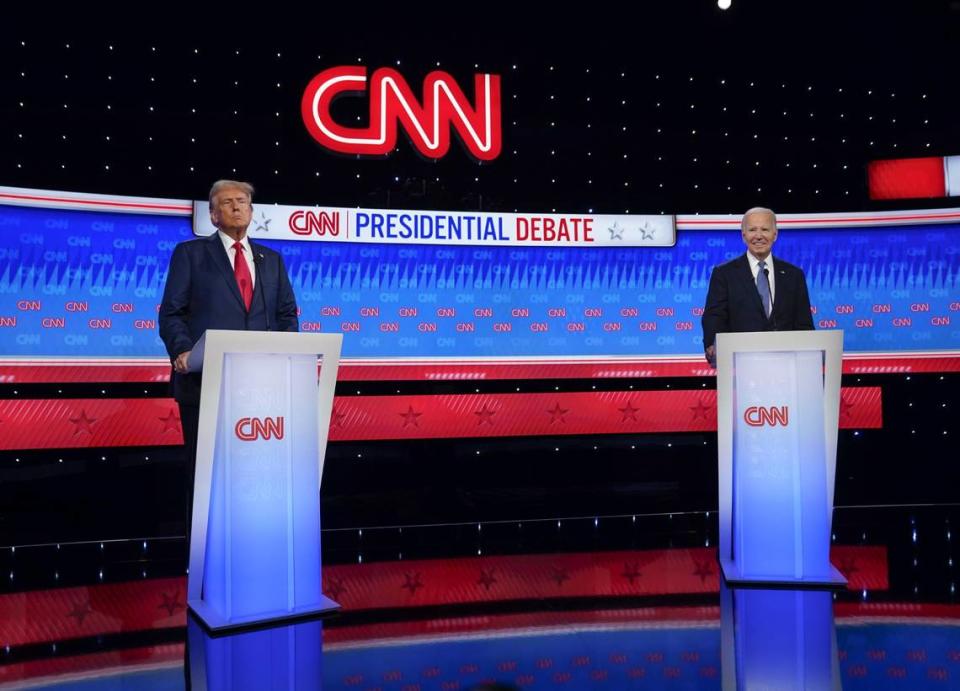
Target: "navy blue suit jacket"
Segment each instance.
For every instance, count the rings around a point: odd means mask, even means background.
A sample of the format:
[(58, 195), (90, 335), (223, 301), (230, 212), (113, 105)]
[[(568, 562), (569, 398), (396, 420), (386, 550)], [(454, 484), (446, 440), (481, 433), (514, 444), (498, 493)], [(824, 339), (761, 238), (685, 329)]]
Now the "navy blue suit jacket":
[[(244, 330), (299, 331), (296, 300), (281, 255), (264, 246), (250, 242), (256, 269), (254, 292), (249, 313), (244, 306), (229, 257), (217, 232), (208, 237), (180, 243), (172, 254), (159, 315), (160, 336), (172, 361), (181, 353), (190, 350), (207, 329)], [(200, 374), (172, 374), (173, 394), (180, 403), (199, 404)]]
[(705, 349), (714, 344), (716, 333), (800, 330), (814, 330), (805, 276), (800, 268), (778, 258), (774, 258), (775, 283), (773, 308), (769, 319), (765, 314), (746, 253), (714, 268), (710, 280), (706, 303), (702, 317), (703, 343)]

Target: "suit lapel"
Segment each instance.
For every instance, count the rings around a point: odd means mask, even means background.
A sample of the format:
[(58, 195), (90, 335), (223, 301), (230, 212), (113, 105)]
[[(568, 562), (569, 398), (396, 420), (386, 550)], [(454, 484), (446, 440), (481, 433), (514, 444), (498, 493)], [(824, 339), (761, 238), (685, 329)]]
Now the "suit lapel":
[(741, 256), (740, 263), (737, 273), (747, 293), (750, 297), (759, 313), (764, 319), (768, 319), (764, 312), (763, 305), (753, 275), (749, 260), (745, 254)]
[(245, 308), (234, 273), (229, 261), (229, 258), (223, 246), (218, 233), (214, 233), (208, 241), (206, 249), (208, 253), (220, 271), (229, 288), (241, 306)]
[(254, 269), (255, 273), (254, 290), (252, 301), (252, 305), (260, 304), (261, 305), (265, 304), (260, 295), (262, 291), (263, 279), (266, 271), (265, 264), (262, 260), (263, 255), (258, 246), (251, 241), (250, 244), (251, 252), (254, 259)]
[(781, 305), (785, 305), (785, 301), (777, 298), (777, 296), (783, 296), (787, 295), (789, 281), (791, 277), (787, 267), (774, 263), (776, 277), (775, 292), (773, 308), (774, 315), (779, 317)]

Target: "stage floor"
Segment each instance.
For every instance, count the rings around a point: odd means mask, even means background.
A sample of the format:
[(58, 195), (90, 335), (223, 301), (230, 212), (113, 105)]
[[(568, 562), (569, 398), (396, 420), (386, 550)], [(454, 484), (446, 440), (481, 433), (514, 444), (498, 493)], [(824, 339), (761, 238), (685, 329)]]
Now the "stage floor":
[(732, 590), (723, 585), (716, 557), (716, 516), (705, 513), (567, 518), (537, 521), (379, 528), (324, 532), (324, 590), (344, 608), (333, 617), (213, 638), (191, 620), (185, 609), (184, 545), (177, 539), (23, 547), (3, 553), (4, 584), (0, 599), (0, 688), (101, 689), (288, 688), (432, 690), (503, 689), (754, 688), (943, 689), (960, 687), (960, 605), (957, 601), (953, 540), (960, 507), (940, 505), (837, 509), (832, 562), (850, 581), (843, 591)]

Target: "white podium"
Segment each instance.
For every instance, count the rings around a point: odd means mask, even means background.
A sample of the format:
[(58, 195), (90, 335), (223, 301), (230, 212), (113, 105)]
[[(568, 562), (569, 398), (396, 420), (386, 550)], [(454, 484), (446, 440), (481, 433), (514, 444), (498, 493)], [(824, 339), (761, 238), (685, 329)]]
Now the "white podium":
[(206, 626), (215, 631), (322, 613), (340, 606), (322, 594), (319, 493), (342, 340), (341, 334), (209, 330), (195, 347), (193, 361), (202, 357), (203, 381), (201, 394), (188, 581), (188, 605)]
[(717, 334), (717, 389), (719, 481), (719, 540), (720, 560), (725, 579), (732, 584), (778, 584), (798, 586), (841, 586), (847, 582), (829, 561), (840, 395), (843, 331), (738, 332)]

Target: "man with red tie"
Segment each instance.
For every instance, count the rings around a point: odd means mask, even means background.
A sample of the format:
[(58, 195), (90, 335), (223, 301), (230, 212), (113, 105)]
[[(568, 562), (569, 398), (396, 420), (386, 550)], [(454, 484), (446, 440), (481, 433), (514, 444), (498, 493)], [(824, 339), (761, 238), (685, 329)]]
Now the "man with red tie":
[(247, 183), (221, 179), (212, 186), (209, 196), (209, 210), (212, 223), (219, 230), (208, 237), (181, 243), (175, 248), (171, 258), (164, 293), (159, 312), (159, 331), (173, 366), (171, 381), (173, 394), (179, 405), (187, 459), (187, 533), (189, 537), (201, 380), (201, 374), (188, 372), (188, 357), (198, 339), (209, 329), (287, 331), (299, 331), (296, 300), (281, 255), (267, 247), (250, 242), (246, 232), (252, 218), (252, 186)]

